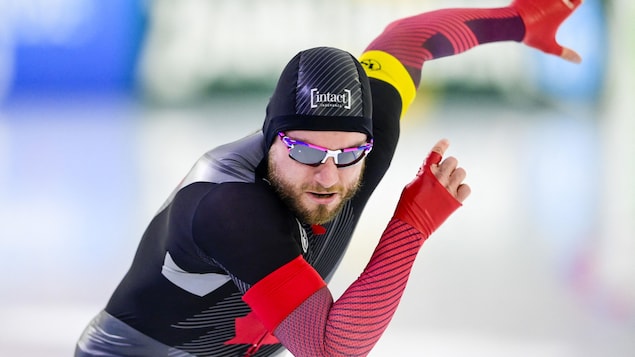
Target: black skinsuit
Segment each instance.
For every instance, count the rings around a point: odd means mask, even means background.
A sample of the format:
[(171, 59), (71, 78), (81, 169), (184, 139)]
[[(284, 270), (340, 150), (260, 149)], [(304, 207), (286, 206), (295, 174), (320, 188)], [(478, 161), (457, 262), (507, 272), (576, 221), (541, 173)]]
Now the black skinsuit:
[[(398, 140), (401, 100), (396, 90), (385, 82), (371, 79), (373, 102), (373, 122), (375, 146), (367, 158), (361, 189), (334, 220), (324, 225), (327, 233), (315, 235), (309, 225), (299, 222), (283, 204), (263, 177), (266, 169), (266, 154), (261, 131), (209, 151), (198, 161), (151, 222), (142, 239), (131, 267), (104, 309), (89, 325), (78, 343), (77, 356), (92, 356), (91, 351), (106, 351), (115, 355), (156, 356), (244, 356), (250, 344), (225, 344), (242, 332), (236, 330), (235, 319), (247, 315), (250, 309), (240, 298), (251, 285), (301, 254), (327, 282), (342, 259), (365, 204), (388, 168)], [(280, 351), (280, 343), (261, 347), (255, 356), (268, 356)], [(258, 256), (258, 265), (242, 264), (251, 256)]]

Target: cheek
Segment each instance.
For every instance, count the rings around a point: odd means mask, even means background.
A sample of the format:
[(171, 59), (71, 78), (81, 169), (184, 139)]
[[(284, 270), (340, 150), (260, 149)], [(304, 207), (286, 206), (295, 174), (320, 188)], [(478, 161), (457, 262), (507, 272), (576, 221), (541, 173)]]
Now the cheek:
[(359, 181), (364, 166), (360, 165), (356, 165), (348, 168), (340, 169), (339, 174), (340, 181), (347, 186), (349, 186)]
[(307, 173), (306, 166), (295, 161), (289, 157), (287, 151), (279, 151), (272, 153), (271, 159), (276, 163), (269, 167), (275, 167), (275, 172), (276, 176), (284, 181), (287, 185), (296, 186), (300, 186), (306, 181)]

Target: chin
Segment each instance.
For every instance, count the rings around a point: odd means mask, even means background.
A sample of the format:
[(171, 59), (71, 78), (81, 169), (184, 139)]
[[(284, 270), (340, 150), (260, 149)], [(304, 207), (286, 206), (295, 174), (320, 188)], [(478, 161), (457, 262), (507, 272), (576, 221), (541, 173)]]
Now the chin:
[(329, 205), (330, 206), (320, 205), (312, 209), (304, 211), (304, 217), (306, 222), (312, 224), (324, 224), (329, 222), (333, 220), (341, 210), (342, 206), (343, 206), (341, 202), (339, 202), (333, 206)]

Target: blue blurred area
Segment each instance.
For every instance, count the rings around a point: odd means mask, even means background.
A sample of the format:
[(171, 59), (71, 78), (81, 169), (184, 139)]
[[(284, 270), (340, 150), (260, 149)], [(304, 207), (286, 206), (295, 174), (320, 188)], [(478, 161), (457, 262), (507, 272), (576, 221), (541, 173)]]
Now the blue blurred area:
[[(94, 263), (108, 255), (92, 256), (81, 253), (97, 248), (105, 254), (119, 248), (112, 238), (124, 235), (135, 214), (126, 207), (125, 200), (134, 199), (138, 182), (129, 178), (137, 163), (131, 155), (136, 144), (138, 119), (133, 97), (136, 86), (136, 74), (146, 29), (146, 3), (141, 0), (58, 0), (50, 1), (24, 0), (19, 2), (0, 3), (6, 37), (0, 39), (0, 65), (4, 64), (9, 74), (0, 86), (6, 88), (0, 116), (0, 177), (0, 200), (6, 208), (0, 210), (3, 226), (2, 245), (15, 252), (3, 262), (9, 266), (17, 264), (27, 256), (34, 256), (54, 274), (60, 275), (73, 270), (77, 262), (53, 254), (61, 243), (66, 254), (87, 263)], [(102, 223), (104, 219), (124, 223), (115, 225)], [(37, 217), (38, 225), (33, 224)]]
[[(154, 15), (150, 3), (142, 0), (56, 0), (52, 1), (25, 0), (0, 5), (0, 19), (8, 36), (2, 53), (2, 38), (0, 38), (0, 65), (4, 62), (1, 56), (10, 56), (4, 61), (10, 63), (7, 96), (37, 93), (54, 93), (59, 94), (92, 91), (133, 91), (137, 85), (139, 60), (148, 28), (148, 18)], [(604, 87), (608, 48), (608, 33), (604, 6), (602, 0), (587, 0), (563, 25), (558, 33), (558, 39), (561, 44), (579, 52), (583, 58), (583, 65), (574, 66), (554, 56), (546, 56), (538, 51), (528, 49), (528, 66), (534, 69), (526, 80), (533, 83), (538, 91), (547, 96), (583, 102), (598, 101)], [(191, 44), (204, 47), (217, 40), (206, 38), (214, 34), (193, 34), (172, 27), (169, 41), (187, 43), (195, 36), (199, 42)], [(185, 51), (180, 57), (182, 63), (172, 62), (172, 66), (186, 66), (197, 61), (188, 57), (198, 53)], [(232, 56), (234, 53), (216, 53), (217, 58)], [(174, 56), (169, 53), (151, 52), (155, 56)], [(206, 8), (201, 5), (199, 12), (209, 11), (212, 6)], [(178, 4), (171, 7), (178, 13)], [(166, 36), (164, 28), (158, 35)], [(175, 69), (165, 68), (165, 72), (171, 72)], [(264, 59), (273, 55), (264, 53)], [(3, 80), (0, 72), (0, 89)], [(521, 72), (527, 68), (515, 68)], [(161, 72), (155, 75), (168, 75)]]
[[(0, 210), (0, 218), (4, 217), (0, 243), (15, 254), (6, 257), (3, 263), (10, 265), (17, 264), (27, 256), (37, 257), (38, 264), (29, 268), (38, 271), (41, 266), (48, 266), (49, 272), (64, 272), (73, 271), (78, 259), (88, 264), (100, 261), (105, 255), (92, 256), (85, 253), (96, 249), (104, 254), (117, 247), (115, 238), (130, 235), (126, 230), (134, 216), (126, 202), (137, 198), (138, 182), (133, 175), (137, 162), (132, 154), (136, 149), (136, 122), (133, 111), (123, 102), (109, 101), (105, 102), (88, 101), (82, 106), (65, 107), (32, 102), (6, 107), (2, 115), (10, 120), (5, 129), (7, 134), (2, 145), (4, 160), (0, 160), (0, 183), (0, 199), (5, 208)], [(60, 250), (74, 259), (65, 259), (55, 253)]]
[(55, 93), (86, 91), (130, 91), (134, 89), (137, 63), (146, 27), (146, 17), (143, 0), (60, 0), (48, 2), (25, 0), (11, 4), (13, 18), (11, 29), (13, 48), (13, 76), (8, 95), (38, 92), (57, 92)]
[(557, 40), (562, 46), (571, 48), (582, 56), (583, 62), (579, 65), (573, 65), (555, 56), (547, 56), (534, 50), (532, 60), (536, 68), (534, 80), (542, 93), (551, 98), (591, 103), (596, 103), (602, 96), (605, 86), (609, 48), (607, 23), (603, 0), (585, 0), (578, 10), (562, 25), (558, 32)]

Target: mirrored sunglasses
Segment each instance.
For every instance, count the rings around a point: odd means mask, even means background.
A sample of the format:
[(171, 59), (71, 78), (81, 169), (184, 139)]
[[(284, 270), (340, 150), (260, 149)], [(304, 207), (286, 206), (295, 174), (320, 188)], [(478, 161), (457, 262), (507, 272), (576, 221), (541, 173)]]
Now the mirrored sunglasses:
[(373, 140), (361, 146), (341, 149), (337, 150), (332, 150), (319, 146), (293, 139), (287, 136), (284, 132), (279, 132), (278, 136), (283, 143), (287, 146), (289, 152), (289, 156), (296, 161), (311, 166), (317, 166), (326, 162), (329, 157), (333, 157), (336, 167), (341, 168), (357, 164), (372, 150), (373, 144)]

